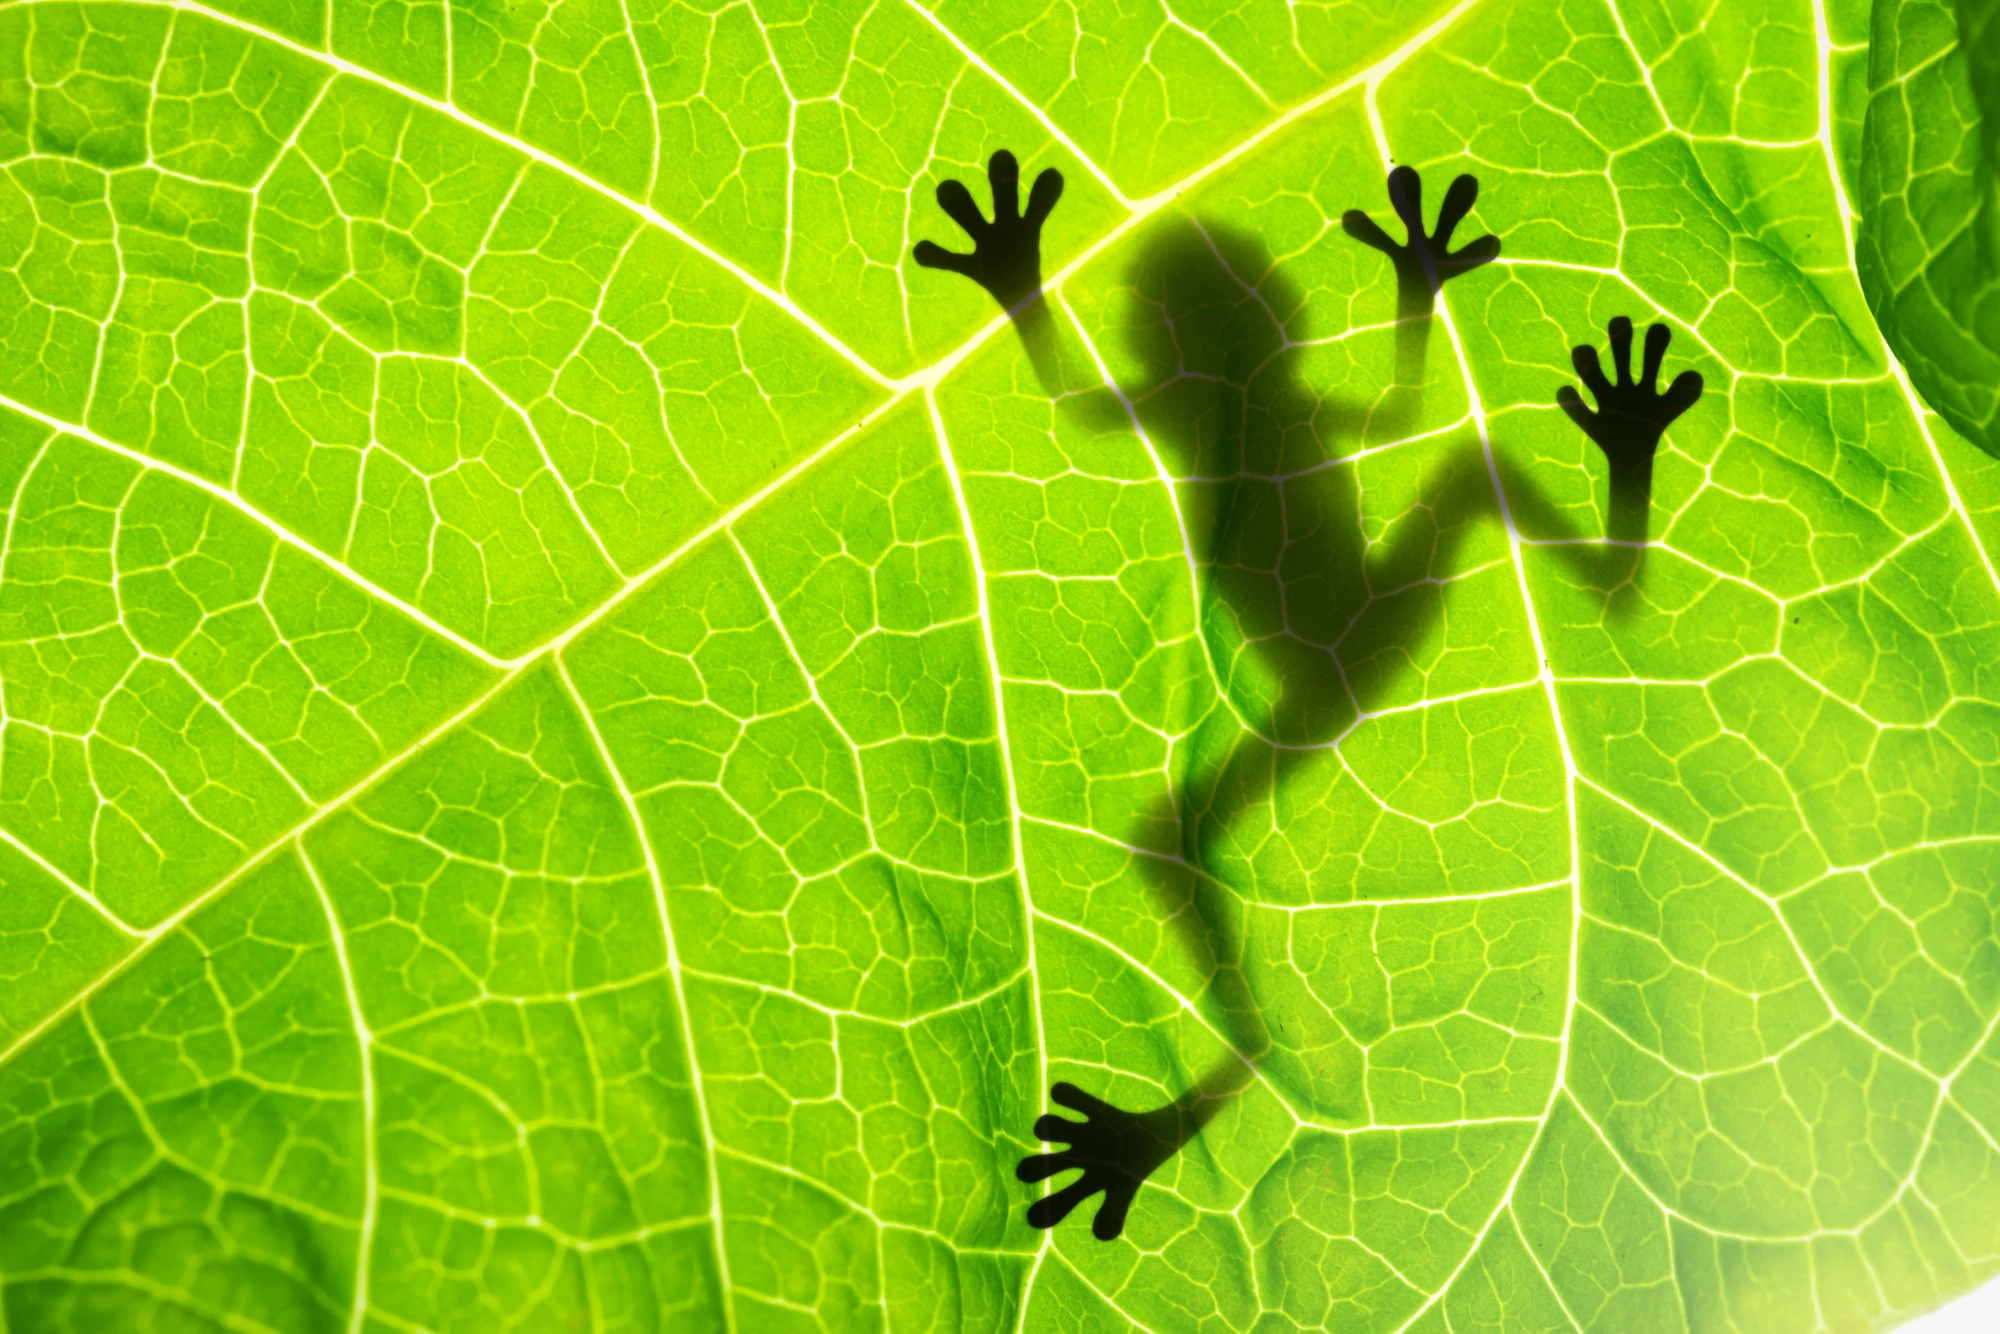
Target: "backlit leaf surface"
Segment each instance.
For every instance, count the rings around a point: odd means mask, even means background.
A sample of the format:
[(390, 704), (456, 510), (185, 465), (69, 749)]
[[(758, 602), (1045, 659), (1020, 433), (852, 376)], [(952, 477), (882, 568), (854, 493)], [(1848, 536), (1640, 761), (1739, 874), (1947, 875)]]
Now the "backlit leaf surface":
[[(1990, 215), (1994, 90), (1946, 4), (1855, 0), (1248, 0), (1240, 5), (416, 0), (0, 5), (0, 1323), (6, 1330), (1797, 1331), (1882, 1329), (2000, 1271), (2000, 466), (1953, 431), (1992, 427), (1991, 314), (1886, 314), (1881, 292), (1950, 276), (1951, 228)], [(1141, 1191), (1122, 1239), (1029, 1228), (1015, 1168), (1056, 1079), (1133, 1109), (1168, 1101), (1226, 1056), (1244, 995), (1267, 1036), (1252, 1083)], [(1055, 402), (983, 292), (908, 259), (915, 239), (955, 240), (930, 193), (1004, 146), (1069, 182), (1043, 247), (1056, 317), (1088, 373)], [(1644, 571), (1604, 543), (1603, 462), (1554, 401), (1613, 315), (1663, 322), (1709, 389), (1661, 450)], [(1481, 179), (1473, 220), (1504, 254), (1445, 288), (1419, 387), (1394, 388), (1395, 274), (1340, 229), (1349, 207), (1383, 216), (1389, 163)], [(1162, 915), (1201, 895), (1232, 942), (1220, 973)], [(1207, 311), (1162, 300), (1170, 270), (1207, 272)], [(1225, 492), (1256, 518), (1212, 543), (1203, 519)]]

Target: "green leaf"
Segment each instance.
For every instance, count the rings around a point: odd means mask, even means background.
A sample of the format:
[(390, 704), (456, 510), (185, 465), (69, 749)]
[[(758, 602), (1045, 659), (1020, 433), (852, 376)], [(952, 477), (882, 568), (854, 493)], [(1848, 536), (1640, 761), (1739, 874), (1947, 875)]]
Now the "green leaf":
[[(963, 1330), (1883, 1330), (2000, 1272), (2000, 462), (1993, 449), (1995, 24), (1932, 0), (1561, 0), (1063, 5), (780, 3), (32, 0), (0, 7), (0, 1184), (0, 1324), (10, 1331)], [(1095, 1202), (1039, 1231), (1017, 1171), (1059, 1081), (1130, 1113), (1207, 1091), (1199, 1133), (1149, 1176), (1115, 1241), (1091, 1235)], [(1049, 321), (1034, 354), (975, 284), (913, 261), (914, 241), (960, 242), (931, 194), (1003, 148), (1067, 181), (1043, 238)], [(1656, 455), (1642, 561), (1598, 451), (1556, 400), (1615, 316), (1672, 330), (1666, 368), (1706, 384)], [(1400, 325), (1396, 266), (1342, 226), (1356, 207), (1389, 224), (1389, 166), (1481, 183), (1460, 241), (1498, 235), (1500, 258), (1450, 278), (1431, 323)]]
[(1884, 332), (1926, 401), (1966, 438), (1992, 454), (2000, 454), (2000, 238), (2000, 12), (1978, 0), (1958, 0), (1957, 7), (1934, 0), (1878, 0), (1874, 7), (1869, 62), (1869, 94), (1861, 159), (1857, 262), (1863, 285)]

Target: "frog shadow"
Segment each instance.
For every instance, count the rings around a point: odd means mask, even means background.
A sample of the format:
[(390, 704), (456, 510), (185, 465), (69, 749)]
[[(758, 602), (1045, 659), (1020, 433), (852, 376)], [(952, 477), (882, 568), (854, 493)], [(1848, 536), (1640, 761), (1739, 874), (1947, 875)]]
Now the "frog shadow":
[[(1206, 1071), (1178, 1073), (1188, 1087), (1165, 1106), (1129, 1113), (1064, 1083), (1054, 1097), (1100, 1126), (1047, 1116), (1036, 1123), (1038, 1137), (1097, 1147), (1024, 1159), (1019, 1176), (1032, 1181), (1076, 1165), (1108, 1169), (1133, 1187), (1190, 1141), (1252, 1081), (1274, 1043), (1249, 979), (1242, 923), (1257, 888), (1246, 883), (1244, 846), (1277, 833), (1275, 816), (1262, 818), (1304, 764), (1331, 759), (1341, 739), (1378, 709), (1421, 699), (1395, 697), (1445, 634), (1467, 540), (1502, 517), (1496, 478), (1514, 509), (1544, 532), (1565, 532), (1564, 521), (1523, 478), (1493, 465), (1468, 421), (1404, 441), (1421, 419), (1431, 311), (1400, 302), (1388, 389), (1368, 403), (1315, 391), (1302, 374), (1317, 342), (1305, 333), (1305, 296), (1258, 237), (1212, 221), (1177, 217), (1155, 226), (1126, 272), (1124, 308), (1106, 333), (1123, 344), (1119, 392), (1173, 484), (1195, 583), (1195, 626), (1222, 696), (1174, 750), (1167, 792), (1123, 836), (1141, 876), (1202, 985), (1190, 998), (1229, 1049)], [(1578, 542), (1549, 548), (1591, 586), (1628, 589), (1643, 548)], [(1363, 469), (1372, 455), (1397, 452), (1387, 471), (1415, 493), (1394, 516), (1368, 514)], [(1031, 1206), (1030, 1222), (1049, 1227), (1088, 1195), (1082, 1181)], [(1105, 1240), (1122, 1230), (1124, 1208), (1107, 1205), (1095, 1231)], [(1045, 323), (1020, 320), (1023, 339), (1054, 336)], [(1435, 446), (1433, 459), (1413, 467), (1406, 452)], [(1310, 892), (1293, 884), (1285, 897), (1304, 903)]]

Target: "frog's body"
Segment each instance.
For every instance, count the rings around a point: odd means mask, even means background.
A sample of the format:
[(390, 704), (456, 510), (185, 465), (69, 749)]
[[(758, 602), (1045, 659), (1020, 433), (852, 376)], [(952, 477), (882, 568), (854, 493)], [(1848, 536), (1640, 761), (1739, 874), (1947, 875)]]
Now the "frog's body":
[[(1488, 235), (1452, 252), (1450, 237), (1478, 197), (1473, 177), (1459, 176), (1447, 192), (1434, 231), (1423, 230), (1420, 178), (1408, 167), (1391, 172), (1388, 193), (1409, 234), (1400, 246), (1359, 210), (1342, 219), (1347, 234), (1389, 256), (1398, 277), (1399, 320), (1394, 381), (1371, 406), (1333, 406), (1295, 378), (1297, 342), (1272, 314), (1304, 306), (1258, 240), (1183, 217), (1156, 230), (1131, 271), (1132, 285), (1149, 318), (1132, 321), (1132, 353), (1150, 383), (1124, 399), (1107, 387), (1077, 394), (1072, 387), (1096, 380), (1093, 364), (1052, 313), (1040, 290), (1039, 232), (1063, 193), (1059, 174), (1043, 171), (1021, 212), (1017, 163), (1004, 149), (992, 159), (993, 217), (988, 221), (958, 181), (939, 186), (939, 204), (975, 241), (972, 255), (951, 253), (926, 240), (915, 247), (918, 263), (973, 278), (1008, 309), (1045, 390), (1096, 428), (1142, 426), (1169, 462), (1197, 570), (1203, 638), (1232, 713), (1229, 743), (1195, 747), (1156, 823), (1181, 830), (1180, 867), (1153, 858), (1160, 908), (1209, 982), (1233, 1052), (1170, 1104), (1129, 1113), (1065, 1082), (1053, 1085), (1052, 1100), (1086, 1118), (1040, 1117), (1034, 1134), (1069, 1147), (1022, 1160), (1017, 1175), (1030, 1183), (1081, 1168), (1081, 1177), (1029, 1206), (1029, 1223), (1050, 1227), (1095, 1193), (1105, 1193), (1092, 1230), (1106, 1241), (1119, 1235), (1138, 1187), (1250, 1081), (1271, 1043), (1245, 979), (1217, 865), (1238, 816), (1281, 791), (1295, 763), (1327, 744), (1370, 707), (1369, 687), (1342, 670), (1338, 641), (1372, 598), (1453, 567), (1455, 544), (1494, 510), (1494, 474), (1478, 441), (1454, 450), (1426, 489), (1433, 525), (1407, 525), (1393, 542), (1369, 544), (1358, 523), (1359, 499), (1353, 468), (1327, 467), (1334, 436), (1391, 433), (1418, 413), (1431, 313), (1442, 282), (1496, 258), (1501, 243)], [(1669, 413), (1650, 432), (1625, 420), (1671, 399), (1676, 413), (1700, 393), (1699, 377), (1643, 402), (1628, 387), (1630, 326), (1612, 329), (1621, 382), (1614, 390), (1599, 372), (1594, 351), (1579, 348), (1577, 364), (1604, 409), (1593, 417), (1568, 392), (1561, 402), (1613, 459), (1649, 459)], [(1425, 638), (1442, 600), (1420, 599), (1422, 623), (1401, 626), (1406, 642)], [(1647, 394), (1666, 343), (1658, 325), (1647, 345)], [(1293, 526), (1286, 517), (1301, 513), (1330, 520)]]

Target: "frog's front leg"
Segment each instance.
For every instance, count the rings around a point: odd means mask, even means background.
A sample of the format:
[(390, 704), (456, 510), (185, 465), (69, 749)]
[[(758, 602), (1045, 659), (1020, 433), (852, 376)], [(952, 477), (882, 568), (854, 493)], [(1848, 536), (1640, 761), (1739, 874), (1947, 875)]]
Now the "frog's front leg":
[(1352, 208), (1343, 215), (1343, 227), (1351, 237), (1389, 256), (1398, 278), (1399, 314), (1403, 319), (1429, 315), (1444, 282), (1497, 258), (1501, 249), (1500, 238), (1489, 233), (1454, 251), (1450, 249), (1453, 233), (1478, 199), (1478, 180), (1470, 174), (1459, 174), (1448, 188), (1434, 228), (1427, 232), (1424, 226), (1421, 178), (1415, 169), (1400, 165), (1388, 175), (1388, 197), (1406, 229), (1406, 240), (1399, 245), (1364, 211)]
[(1666, 428), (1699, 400), (1705, 386), (1701, 374), (1691, 370), (1681, 372), (1662, 393), (1657, 383), (1672, 331), (1658, 322), (1647, 330), (1641, 374), (1635, 381), (1630, 370), (1634, 326), (1629, 318), (1618, 315), (1607, 326), (1617, 381), (1607, 379), (1594, 346), (1585, 343), (1572, 350), (1573, 366), (1599, 406), (1593, 414), (1574, 387), (1564, 385), (1557, 393), (1558, 404), (1606, 456), (1610, 475), (1609, 535), (1615, 540), (1643, 541), (1646, 536), (1654, 457)]
[(1450, 248), (1453, 235), (1478, 198), (1479, 186), (1472, 174), (1460, 174), (1451, 182), (1439, 210), (1435, 229), (1425, 230), (1421, 178), (1415, 169), (1401, 165), (1388, 174), (1389, 201), (1406, 228), (1406, 241), (1397, 244), (1367, 213), (1355, 208), (1343, 214), (1343, 227), (1349, 236), (1387, 255), (1397, 275), (1399, 328), (1397, 336), (1395, 380), (1398, 385), (1412, 387), (1422, 384), (1430, 319), (1444, 282), (1497, 258), (1502, 247), (1498, 236), (1487, 234), (1454, 251)]
[(972, 238), (972, 254), (948, 251), (928, 239), (917, 243), (912, 254), (920, 266), (966, 275), (990, 293), (1010, 313), (1023, 302), (1039, 294), (1041, 286), (1040, 239), (1043, 225), (1063, 193), (1064, 179), (1054, 168), (1043, 170), (1033, 184), (1025, 213), (1020, 209), (1018, 160), (1003, 148), (992, 155), (987, 170), (992, 199), (992, 219), (986, 219), (964, 184), (954, 178), (942, 181), (935, 192), (939, 206)]

